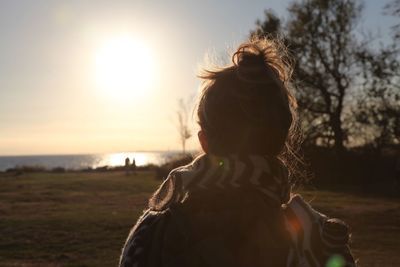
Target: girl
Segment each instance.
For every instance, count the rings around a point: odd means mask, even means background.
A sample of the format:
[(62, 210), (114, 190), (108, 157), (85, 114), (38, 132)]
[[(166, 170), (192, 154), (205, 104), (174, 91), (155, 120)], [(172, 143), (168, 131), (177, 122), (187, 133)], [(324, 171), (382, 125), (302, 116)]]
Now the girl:
[(204, 80), (197, 110), (198, 122), (201, 128), (198, 137), (204, 154), (196, 158), (191, 164), (174, 169), (149, 201), (149, 207), (133, 228), (124, 246), (120, 261), (120, 267), (181, 266), (249, 266), (253, 267), (302, 266), (356, 266), (347, 245), (348, 239), (347, 226), (339, 220), (329, 218), (315, 211), (297, 195), (291, 195), (291, 184), (288, 168), (293, 163), (288, 158), (295, 135), (296, 123), (296, 101), (290, 91), (290, 79), (291, 69), (283, 46), (276, 41), (267, 39), (255, 39), (241, 45), (233, 55), (231, 65), (213, 70), (206, 70), (200, 77)]

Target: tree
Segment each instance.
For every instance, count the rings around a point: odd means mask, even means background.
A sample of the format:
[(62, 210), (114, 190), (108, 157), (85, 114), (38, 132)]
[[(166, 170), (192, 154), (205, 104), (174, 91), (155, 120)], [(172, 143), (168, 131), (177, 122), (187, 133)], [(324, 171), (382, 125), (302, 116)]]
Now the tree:
[(265, 17), (264, 21), (257, 19), (256, 24), (256, 29), (250, 33), (251, 38), (252, 37), (267, 37), (271, 36), (278, 37), (277, 35), (279, 35), (282, 31), (282, 20), (279, 18), (277, 16), (272, 9), (269, 9), (264, 11), (264, 15)]
[[(393, 43), (385, 46), (381, 45), (380, 49), (376, 51), (367, 48), (359, 53), (357, 56), (363, 65), (363, 94), (359, 97), (357, 105), (354, 110), (355, 118), (360, 124), (357, 128), (367, 134), (367, 144), (373, 146), (379, 153), (384, 146), (400, 144), (400, 50), (398, 44), (398, 40), (400, 40), (400, 23), (392, 27), (393, 31)], [(384, 14), (400, 17), (400, 0), (395, 0), (384, 7)]]
[[(400, 0), (393, 0), (393, 1), (386, 5), (385, 8), (385, 13), (396, 17), (400, 17)], [(396, 40), (400, 40), (400, 23), (397, 24), (392, 26), (392, 28), (394, 35), (394, 39)]]
[(365, 65), (364, 79), (363, 88), (365, 93), (360, 98), (356, 107), (357, 111), (355, 112), (357, 121), (361, 123), (361, 130), (370, 134), (372, 139), (367, 142), (379, 150), (388, 145), (400, 144), (400, 55), (399, 50), (395, 43), (380, 50), (378, 54), (373, 51), (367, 50), (359, 54), (360, 61)]
[(351, 114), (348, 105), (351, 101), (350, 91), (358, 87), (360, 73), (362, 67), (357, 58), (358, 51), (363, 51), (368, 40), (361, 41), (355, 35), (354, 31), (361, 16), (362, 6), (354, 0), (307, 0), (309, 1), (292, 2), (288, 9), (289, 14), (288, 19), (282, 27), (282, 22), (277, 22), (277, 18), (273, 13), (266, 11), (265, 22), (257, 22), (257, 28), (251, 35), (263, 36), (272, 34), (277, 35), (282, 34), (285, 42), (288, 46), (296, 62), (294, 70), (295, 92), (299, 105), (299, 109), (307, 142), (322, 145), (333, 146), (338, 153), (344, 152), (347, 139), (348, 128), (346, 128), (346, 122)]
[(179, 99), (178, 103), (177, 118), (177, 130), (178, 128), (179, 137), (182, 147), (182, 153), (185, 154), (186, 152), (186, 141), (192, 136), (191, 132), (189, 128), (189, 111), (187, 106), (188, 106), (184, 101), (183, 99)]

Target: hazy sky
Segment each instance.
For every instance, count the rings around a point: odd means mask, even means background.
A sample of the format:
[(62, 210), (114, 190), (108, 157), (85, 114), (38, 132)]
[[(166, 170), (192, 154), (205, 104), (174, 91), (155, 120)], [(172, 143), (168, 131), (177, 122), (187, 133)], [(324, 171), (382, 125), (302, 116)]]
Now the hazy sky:
[[(196, 95), (199, 83), (196, 74), (207, 53), (222, 55), (227, 47), (233, 47), (245, 39), (257, 18), (263, 18), (263, 9), (271, 8), (284, 17), (289, 0), (243, 1), (148, 1), (80, 1), (3, 0), (0, 4), (0, 155), (90, 153), (147, 150), (180, 150), (175, 121), (178, 98), (188, 99)], [(392, 18), (382, 16), (382, 7), (389, 1), (365, 0), (364, 23), (365, 28), (374, 32), (380, 32), (383, 39), (388, 38), (388, 28), (395, 23)], [(197, 138), (191, 138), (189, 148), (197, 148)]]

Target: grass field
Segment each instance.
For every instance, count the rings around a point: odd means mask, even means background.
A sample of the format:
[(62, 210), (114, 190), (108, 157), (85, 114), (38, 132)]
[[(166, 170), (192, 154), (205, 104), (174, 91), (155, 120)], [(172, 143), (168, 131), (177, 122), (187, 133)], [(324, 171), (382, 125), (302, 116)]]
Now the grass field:
[[(0, 175), (0, 266), (13, 266), (26, 267), (41, 266), (45, 267), (56, 266), (117, 266), (120, 251), (130, 228), (145, 207), (148, 197), (158, 184), (152, 172), (142, 172), (137, 175), (126, 176), (123, 172), (106, 172), (102, 173), (65, 173), (61, 174), (49, 173), (24, 174), (19, 176)], [(359, 260), (359, 265), (365, 267), (383, 266), (388, 267), (400, 267), (400, 200), (325, 191), (306, 192), (302, 194), (323, 212), (343, 219), (352, 226), (352, 247), (355, 255)]]

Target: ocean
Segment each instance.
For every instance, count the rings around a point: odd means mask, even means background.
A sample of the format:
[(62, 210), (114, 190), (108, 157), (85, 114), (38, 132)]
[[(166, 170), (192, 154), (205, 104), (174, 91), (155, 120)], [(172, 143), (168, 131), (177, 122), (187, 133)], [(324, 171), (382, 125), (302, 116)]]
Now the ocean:
[(57, 167), (61, 167), (67, 169), (75, 170), (107, 166), (112, 167), (125, 165), (125, 159), (128, 157), (131, 163), (134, 158), (137, 166), (144, 166), (149, 164), (160, 165), (166, 162), (175, 156), (176, 156), (181, 152), (174, 151), (164, 152), (130, 152), (116, 153), (69, 155), (49, 155), (27, 156), (0, 156), (0, 171), (4, 171), (10, 168), (13, 168), (17, 166), (39, 166), (50, 170)]

